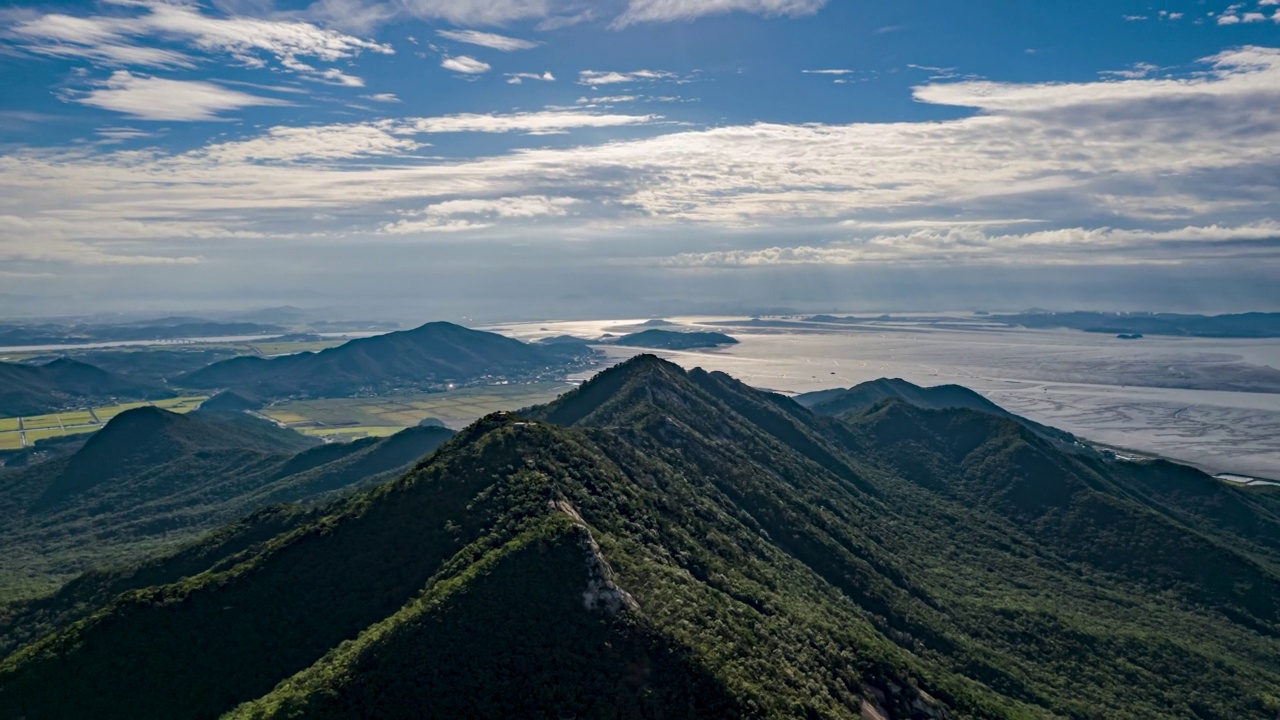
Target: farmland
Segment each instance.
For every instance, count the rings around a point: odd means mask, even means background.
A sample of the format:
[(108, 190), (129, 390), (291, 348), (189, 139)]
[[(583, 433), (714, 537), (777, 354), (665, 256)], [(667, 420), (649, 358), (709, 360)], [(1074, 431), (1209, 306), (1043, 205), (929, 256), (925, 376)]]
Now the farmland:
[(478, 386), (437, 393), (407, 394), (376, 397), (321, 399), (280, 403), (262, 410), (262, 415), (305, 434), (332, 439), (343, 440), (390, 435), (404, 428), (416, 425), (424, 419), (434, 418), (455, 429), (463, 427), (481, 416), (495, 412), (515, 410), (531, 405), (546, 402), (573, 387), (561, 381), (539, 383)]
[[(489, 413), (514, 410), (549, 401), (573, 386), (563, 382), (539, 383), (479, 386), (438, 393), (405, 394), (376, 397), (340, 398), (284, 402), (261, 410), (259, 414), (296, 431), (328, 440), (344, 442), (366, 437), (385, 437), (433, 417), (456, 430)], [(196, 409), (207, 397), (190, 396), (147, 402), (135, 402), (29, 417), (0, 419), (0, 451), (22, 449), (40, 440), (67, 435), (95, 432), (117, 415), (133, 408), (149, 405), (183, 413)]]
[(149, 405), (184, 414), (195, 409), (207, 398), (203, 396), (190, 396), (145, 402), (136, 402), (29, 417), (0, 419), (0, 451), (21, 449), (32, 445), (41, 440), (56, 437), (94, 432), (116, 415), (134, 408)]

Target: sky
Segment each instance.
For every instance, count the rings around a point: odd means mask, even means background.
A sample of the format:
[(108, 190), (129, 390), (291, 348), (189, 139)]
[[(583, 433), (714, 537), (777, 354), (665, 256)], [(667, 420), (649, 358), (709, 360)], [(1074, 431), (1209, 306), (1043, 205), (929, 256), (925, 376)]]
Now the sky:
[(859, 0), (75, 0), (0, 2), (0, 315), (250, 307), (276, 304), (343, 305), (385, 315), (492, 320), (800, 310), (1013, 310), (1027, 308), (1204, 311), (1280, 310), (1280, 0), (1032, 3), (1009, 0), (866, 2)]

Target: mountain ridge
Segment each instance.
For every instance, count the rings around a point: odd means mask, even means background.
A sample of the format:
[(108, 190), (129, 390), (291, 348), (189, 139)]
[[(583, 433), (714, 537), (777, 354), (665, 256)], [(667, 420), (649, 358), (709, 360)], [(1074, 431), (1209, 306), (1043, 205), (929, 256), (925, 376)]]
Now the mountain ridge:
[(114, 374), (92, 365), (67, 358), (58, 358), (42, 365), (34, 365), (0, 362), (0, 416), (9, 417), (39, 415), (72, 408), (78, 409), (109, 404), (117, 400), (147, 400), (174, 397), (176, 393), (159, 384)]
[[(1279, 506), (1270, 496), (1224, 485), (1195, 471), (1156, 464), (1113, 463), (1068, 453), (1013, 420), (967, 409), (929, 410), (891, 399), (860, 414), (828, 417), (730, 378), (641, 356), (606, 371), (547, 406), (485, 417), (454, 437), (401, 478), (329, 505), (274, 537), (230, 556), (210, 545), (204, 571), (158, 586), (136, 586), (89, 618), (29, 645), (0, 663), (0, 713), (41, 712), (41, 717), (359, 717), (372, 701), (382, 717), (613, 715), (638, 688), (668, 716), (698, 716), (689, 692), (741, 717), (1030, 718), (1061, 717), (1264, 717), (1280, 708), (1274, 596), (1279, 554), (1268, 542)], [(632, 598), (615, 617), (584, 606), (585, 546), (593, 545), (613, 585)], [(454, 668), (470, 669), (463, 694), (445, 691)], [(1153, 505), (1149, 495), (1168, 482), (1181, 489)], [(638, 636), (610, 623), (634, 623)], [(109, 678), (112, 704), (100, 700)], [(118, 673), (122, 653), (132, 672)]]
[(268, 505), (289, 502), (313, 502), (353, 486), (373, 482), (402, 471), (453, 435), (449, 429), (427, 427), (411, 428), (391, 437), (328, 445), (244, 413), (204, 411), (182, 415), (147, 406), (120, 413), (72, 454), (5, 473), (0, 502), (0, 547), (9, 556), (0, 561), (0, 598), (19, 591), (27, 576), (52, 572), (61, 579), (92, 566), (168, 547)]
[(436, 390), (448, 383), (472, 383), (487, 377), (506, 376), (529, 378), (556, 375), (584, 365), (596, 356), (593, 350), (573, 345), (531, 345), (493, 333), (473, 330), (447, 322), (432, 322), (413, 329), (353, 340), (334, 348), (267, 359), (247, 356), (222, 361), (173, 379), (174, 384), (182, 387), (236, 390), (265, 399), (295, 396), (340, 396), (383, 393), (399, 390)]

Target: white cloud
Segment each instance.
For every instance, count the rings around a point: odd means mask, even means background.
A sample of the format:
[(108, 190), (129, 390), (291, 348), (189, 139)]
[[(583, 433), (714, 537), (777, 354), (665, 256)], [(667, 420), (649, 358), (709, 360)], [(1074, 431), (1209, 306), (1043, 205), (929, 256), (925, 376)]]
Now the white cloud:
[(472, 30), (440, 30), (436, 32), (441, 37), (458, 42), (476, 45), (506, 52), (531, 49), (537, 47), (539, 43), (492, 33)]
[(1172, 79), (1136, 79), (1087, 83), (1060, 83), (1018, 84), (978, 81), (926, 85), (915, 89), (916, 100), (933, 104), (972, 107), (988, 111), (1012, 112), (1055, 109), (1073, 106), (1090, 106), (1108, 103), (1136, 103), (1155, 99), (1228, 97), (1249, 92), (1276, 92), (1275, 74), (1280, 73), (1280, 49), (1246, 47), (1205, 58), (1211, 67), (1210, 72), (1189, 78)]
[(425, 133), (468, 132), (500, 133), (519, 132), (534, 134), (556, 133), (576, 128), (599, 127), (615, 127), (650, 123), (662, 118), (655, 115), (598, 114), (574, 111), (545, 111), (502, 115), (486, 114), (462, 114), (409, 120), (405, 123), (416, 131)]
[(676, 80), (680, 77), (673, 72), (648, 70), (642, 70), (626, 72), (585, 70), (579, 73), (578, 84), (590, 86), (644, 82), (649, 82), (663, 80)]
[(390, 121), (381, 122), (307, 127), (273, 127), (263, 135), (251, 139), (221, 143), (193, 152), (189, 156), (224, 164), (266, 162), (295, 163), (305, 161), (346, 159), (411, 153), (423, 145), (410, 137), (411, 131)]
[(568, 197), (521, 196), (490, 199), (475, 198), (443, 201), (427, 207), (424, 211), (408, 214), (409, 218), (384, 225), (381, 230), (385, 233), (399, 235), (438, 232), (453, 232), (482, 229), (493, 226), (496, 219), (530, 219), (567, 216), (570, 208), (578, 203), (576, 199)]
[(552, 73), (548, 71), (540, 74), (536, 73), (507, 73), (506, 75), (508, 84), (521, 84), (525, 79), (544, 82), (552, 82), (556, 79)]
[(853, 74), (855, 71), (848, 69), (806, 69), (801, 71), (802, 73), (807, 74), (832, 75), (846, 75)]
[(376, 94), (362, 95), (362, 98), (376, 102), (387, 103), (400, 103), (401, 101), (397, 95), (393, 93), (374, 93)]
[(455, 56), (451, 57), (445, 57), (441, 63), (441, 67), (459, 73), (472, 75), (485, 73), (491, 70), (491, 65), (482, 61), (476, 59), (469, 56)]
[(1241, 17), (1242, 22), (1247, 23), (1263, 22), (1267, 20), (1267, 16), (1260, 12), (1246, 12)]
[(1217, 25), (1229, 25), (1238, 24), (1241, 22), (1241, 18), (1234, 14), (1224, 14), (1217, 17)]
[(826, 0), (629, 0), (627, 10), (614, 23), (619, 27), (642, 22), (666, 22), (680, 20), (691, 20), (703, 16), (733, 12), (744, 12), (762, 15), (767, 17), (782, 16), (795, 17), (814, 14), (826, 4)]
[(2, 35), (29, 52), (46, 55), (81, 57), (109, 66), (194, 67), (197, 61), (192, 55), (166, 49), (139, 45), (141, 41), (169, 41), (187, 44), (193, 50), (229, 56), (240, 64), (252, 67), (265, 67), (264, 55), (275, 58), (283, 67), (316, 75), (320, 79), (351, 85), (350, 76), (337, 71), (318, 70), (298, 59), (304, 57), (330, 63), (366, 52), (393, 54), (392, 46), (363, 39), (301, 21), (242, 17), (216, 17), (204, 14), (197, 5), (158, 0), (117, 3), (142, 12), (136, 15), (75, 17), (61, 14), (37, 14), (29, 11), (5, 13), (12, 26)]
[(362, 78), (347, 74), (335, 68), (330, 68), (315, 74), (315, 79), (331, 84), (349, 87), (364, 87), (365, 82)]
[(616, 95), (614, 96), (602, 96), (593, 98), (581, 97), (576, 100), (576, 104), (616, 104), (633, 102), (640, 100), (640, 96), (634, 95)]
[(1105, 71), (1099, 74), (1105, 77), (1128, 79), (1139, 79), (1147, 77), (1161, 69), (1154, 64), (1141, 62), (1134, 64), (1129, 70)]
[(130, 127), (110, 127), (97, 129), (95, 133), (103, 139), (102, 144), (115, 144), (131, 140), (147, 137), (151, 137), (153, 133)]
[(512, 21), (542, 18), (548, 16), (549, 6), (548, 0), (398, 0), (398, 6), (404, 13), (417, 18), (445, 20), (455, 25), (465, 26), (486, 25), (501, 25)]
[(132, 65), (168, 68), (194, 66), (194, 61), (183, 53), (159, 48), (142, 47), (131, 44), (129, 26), (126, 22), (103, 18), (83, 18), (60, 14), (39, 15), (29, 12), (11, 12), (0, 15), (11, 27), (1, 34), (29, 52), (53, 57), (77, 57), (112, 66)]
[(1267, 221), (1241, 226), (1192, 226), (1163, 230), (1070, 227), (1016, 234), (990, 234), (980, 229), (964, 226), (923, 229), (899, 235), (882, 235), (839, 242), (823, 246), (800, 246), (681, 254), (662, 260), (665, 265), (679, 267), (730, 268), (799, 265), (852, 265), (870, 263), (955, 263), (960, 262), (1058, 264), (1124, 264), (1137, 262), (1173, 264), (1203, 259), (1205, 252), (1187, 249), (1209, 245), (1208, 257), (1216, 253), (1212, 245), (1273, 238), (1280, 234), (1280, 222)]
[[(1111, 79), (1065, 84), (973, 82), (927, 84), (915, 89), (918, 101), (977, 109), (966, 117), (918, 122), (827, 124), (760, 123), (702, 129), (656, 125), (659, 116), (560, 110), (500, 115), (468, 114), (299, 129), (281, 128), (185, 153), (81, 147), (59, 152), (14, 150), (0, 156), (0, 214), (60, 225), (48, 237), (93, 244), (105, 237), (132, 238), (141, 248), (116, 254), (148, 256), (150, 239), (224, 237), (216, 232), (263, 235), (265, 244), (284, 233), (328, 232), (329, 242), (353, 242), (398, 221), (427, 222), (430, 216), (402, 212), (457, 201), (536, 197), (577, 199), (568, 214), (539, 215), (539, 232), (526, 234), (530, 242), (568, 237), (614, 237), (616, 228), (695, 227), (787, 234), (794, 248), (838, 249), (857, 258), (954, 256), (989, 262), (1037, 262), (1029, 247), (1041, 247), (1047, 262), (1168, 262), (1211, 252), (1219, 259), (1256, 253), (1280, 261), (1275, 219), (1280, 217), (1280, 193), (1272, 180), (1280, 152), (1280, 50), (1248, 47), (1205, 59), (1203, 67), (1182, 77)], [(637, 139), (542, 146), (513, 137), (502, 152), (478, 157), (434, 157), (415, 153), (434, 132), (536, 133), (652, 124)], [(498, 214), (437, 213), (436, 225), (462, 230), (497, 223)], [(49, 226), (0, 229), (0, 248), (36, 243)], [(1035, 231), (965, 224), (968, 218), (1036, 218)], [(321, 214), (344, 218), (340, 232), (311, 219)], [(1243, 235), (1267, 230), (1271, 245)], [(908, 219), (933, 225), (892, 226)]]
[(181, 81), (137, 75), (122, 70), (116, 72), (98, 88), (73, 98), (74, 102), (122, 113), (136, 118), (150, 120), (193, 121), (215, 119), (221, 112), (254, 106), (289, 105), (284, 101), (248, 94), (211, 83), (198, 81)]

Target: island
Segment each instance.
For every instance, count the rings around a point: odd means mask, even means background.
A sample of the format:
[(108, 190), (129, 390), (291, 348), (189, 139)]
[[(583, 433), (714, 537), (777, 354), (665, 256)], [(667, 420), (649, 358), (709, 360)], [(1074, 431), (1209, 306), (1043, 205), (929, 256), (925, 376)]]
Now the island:
[(653, 329), (622, 336), (614, 341), (615, 345), (655, 349), (678, 350), (701, 349), (737, 344), (738, 340), (725, 334), (714, 332), (683, 332)]

